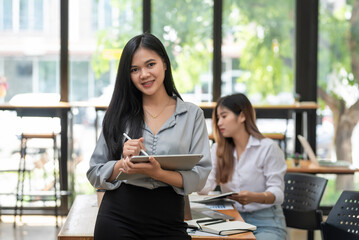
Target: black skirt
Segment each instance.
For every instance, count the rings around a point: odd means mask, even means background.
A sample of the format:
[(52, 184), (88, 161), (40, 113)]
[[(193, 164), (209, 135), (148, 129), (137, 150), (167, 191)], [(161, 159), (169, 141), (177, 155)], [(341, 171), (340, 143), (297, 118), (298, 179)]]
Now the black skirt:
[(191, 239), (186, 230), (187, 225), (184, 221), (184, 200), (183, 196), (176, 193), (172, 187), (160, 187), (153, 190), (128, 184), (122, 183), (118, 189), (110, 191), (106, 191), (99, 209), (95, 227), (94, 240), (123, 239), (153, 239), (180, 240)]

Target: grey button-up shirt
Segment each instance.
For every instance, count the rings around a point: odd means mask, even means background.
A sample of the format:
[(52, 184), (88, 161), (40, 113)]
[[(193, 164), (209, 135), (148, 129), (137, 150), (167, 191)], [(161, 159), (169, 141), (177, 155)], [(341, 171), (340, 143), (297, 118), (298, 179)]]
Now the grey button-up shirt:
[[(204, 117), (203, 112), (197, 105), (188, 102), (184, 102), (177, 97), (177, 101), (175, 113), (169, 118), (155, 136), (145, 123), (143, 132), (145, 151), (150, 155), (181, 154), (203, 154), (203, 157), (192, 170), (186, 171), (177, 171), (183, 176), (184, 189), (173, 187), (178, 194), (186, 195), (201, 190), (204, 186), (211, 169), (211, 161), (208, 134)], [(90, 160), (90, 167), (87, 173), (87, 176), (91, 184), (96, 188), (101, 188), (111, 190), (118, 188), (122, 182), (151, 189), (163, 186), (168, 186), (167, 184), (153, 179), (149, 177), (138, 179), (107, 182), (111, 175), (115, 164), (118, 159), (108, 159), (108, 148), (105, 140), (103, 134), (101, 134), (94, 151)]]

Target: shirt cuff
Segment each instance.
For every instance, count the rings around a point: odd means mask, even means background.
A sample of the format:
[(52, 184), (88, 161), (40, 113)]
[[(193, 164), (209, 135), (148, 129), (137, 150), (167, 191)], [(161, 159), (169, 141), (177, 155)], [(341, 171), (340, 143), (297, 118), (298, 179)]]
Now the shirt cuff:
[(109, 161), (101, 167), (100, 172), (100, 188), (108, 190), (112, 190), (118, 188), (121, 183), (121, 181), (115, 180), (112, 182), (108, 182), (107, 179), (109, 179), (111, 177), (113, 170), (114, 166), (116, 163), (116, 161)]
[(271, 192), (275, 197), (275, 199), (273, 205), (280, 205), (282, 204), (284, 200), (284, 196), (283, 192), (279, 189), (275, 188), (269, 188), (264, 191), (266, 191)]

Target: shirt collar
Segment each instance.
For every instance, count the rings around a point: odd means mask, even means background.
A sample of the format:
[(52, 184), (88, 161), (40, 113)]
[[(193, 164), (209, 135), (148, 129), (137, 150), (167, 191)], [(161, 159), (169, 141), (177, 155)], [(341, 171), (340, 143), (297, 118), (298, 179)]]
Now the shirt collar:
[(249, 140), (247, 144), (247, 147), (245, 148), (249, 148), (253, 146), (259, 146), (260, 144), (260, 140), (256, 138), (252, 135), (250, 135)]
[(179, 115), (188, 111), (185, 103), (180, 98), (176, 97), (176, 101), (177, 101), (175, 112), (175, 116)]
[[(252, 147), (259, 146), (260, 144), (260, 140), (251, 135), (250, 134), (249, 138), (246, 148), (246, 150), (245, 151), (250, 148)], [(234, 153), (234, 156), (237, 160), (237, 153), (235, 149), (233, 149)]]
[[(177, 117), (182, 114), (186, 113), (188, 110), (188, 109), (185, 102), (179, 98), (174, 96), (173, 98), (176, 100), (176, 108), (174, 113), (172, 117), (171, 117), (169, 122), (164, 125), (161, 129), (163, 128), (163, 130), (164, 130), (175, 125), (176, 123)], [(158, 131), (161, 132), (162, 130)]]

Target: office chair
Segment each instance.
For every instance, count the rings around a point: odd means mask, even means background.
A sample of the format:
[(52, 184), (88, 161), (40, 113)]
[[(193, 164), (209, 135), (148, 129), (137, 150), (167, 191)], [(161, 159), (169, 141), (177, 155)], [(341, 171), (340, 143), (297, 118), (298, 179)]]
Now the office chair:
[(330, 212), (326, 221), (321, 223), (322, 231), (322, 238), (325, 240), (341, 239), (350, 240), (359, 239), (359, 191), (343, 191), (339, 198)]
[(307, 240), (314, 240), (314, 230), (321, 230), (322, 215), (322, 211), (318, 208), (328, 180), (324, 178), (309, 174), (293, 173), (286, 173), (284, 178), (285, 182), (284, 199), (282, 206), (287, 226), (288, 227), (307, 230)]

